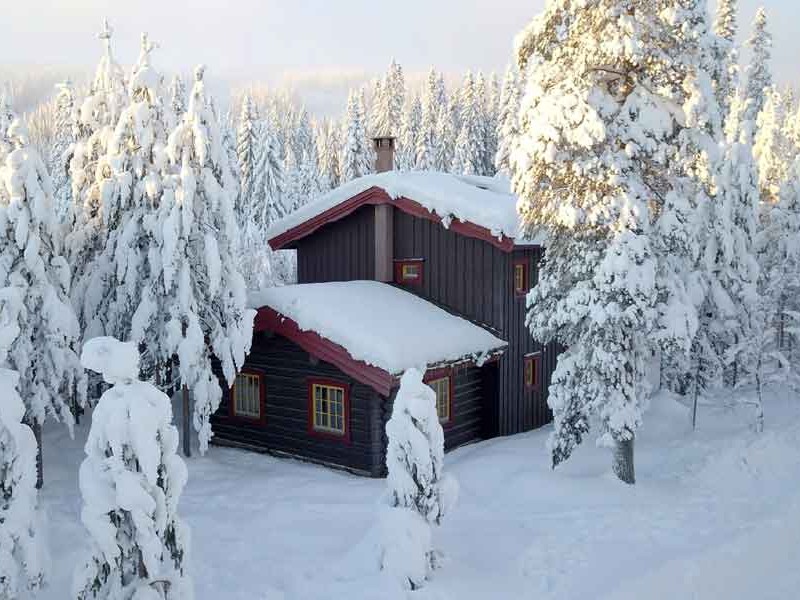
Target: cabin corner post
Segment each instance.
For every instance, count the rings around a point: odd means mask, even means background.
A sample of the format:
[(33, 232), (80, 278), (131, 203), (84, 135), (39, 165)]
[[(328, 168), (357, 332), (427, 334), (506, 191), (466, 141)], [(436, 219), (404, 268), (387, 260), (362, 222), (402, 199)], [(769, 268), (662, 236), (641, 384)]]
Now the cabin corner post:
[(390, 204), (377, 204), (375, 208), (375, 280), (381, 282), (392, 282), (394, 278), (393, 255), (393, 232), (394, 228), (393, 219), (393, 206)]

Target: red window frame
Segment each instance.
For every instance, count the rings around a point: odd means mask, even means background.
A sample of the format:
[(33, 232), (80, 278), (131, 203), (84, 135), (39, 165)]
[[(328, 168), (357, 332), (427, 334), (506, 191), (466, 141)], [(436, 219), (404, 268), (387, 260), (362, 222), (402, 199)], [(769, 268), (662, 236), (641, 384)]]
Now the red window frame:
[(266, 424), (266, 378), (262, 372), (246, 368), (239, 371), (237, 375), (245, 375), (257, 377), (259, 381), (259, 417), (254, 417), (236, 414), (235, 405), (235, 379), (233, 385), (231, 385), (228, 394), (228, 418), (231, 420), (249, 424), (258, 424), (262, 425)]
[[(541, 384), (541, 368), (542, 356), (541, 352), (536, 352), (524, 356), (523, 365), (523, 379), (525, 390), (536, 390), (540, 388)], [(533, 368), (532, 375), (532, 379), (528, 378), (529, 372), (529, 366)]]
[[(526, 259), (517, 259), (512, 262), (512, 288), (516, 297), (521, 298), (526, 296), (530, 290), (530, 262)], [(517, 284), (517, 272), (518, 268), (522, 269), (522, 277), (521, 288)]]
[[(452, 425), (454, 420), (453, 406), (454, 398), (454, 370), (451, 368), (442, 368), (438, 369), (428, 370), (423, 377), (423, 383), (428, 384), (429, 382), (447, 377), (448, 379), (449, 390), (448, 399), (448, 419), (445, 421), (439, 421), (443, 428), (446, 428)], [(438, 413), (438, 402), (437, 404), (437, 415)]]
[[(394, 283), (401, 285), (420, 287), (424, 284), (424, 259), (400, 259), (394, 261)], [(410, 266), (419, 268), (419, 277), (415, 278), (404, 278), (403, 273), (404, 268)]]
[[(307, 382), (307, 402), (308, 406), (307, 417), (307, 432), (312, 436), (328, 440), (341, 442), (347, 444), (351, 444), (351, 430), (349, 421), (350, 417), (350, 385), (344, 382), (336, 380), (321, 378), (309, 378)], [(343, 388), (343, 426), (344, 430), (342, 434), (331, 431), (317, 429), (315, 426), (314, 413), (315, 408), (314, 395), (314, 385)]]

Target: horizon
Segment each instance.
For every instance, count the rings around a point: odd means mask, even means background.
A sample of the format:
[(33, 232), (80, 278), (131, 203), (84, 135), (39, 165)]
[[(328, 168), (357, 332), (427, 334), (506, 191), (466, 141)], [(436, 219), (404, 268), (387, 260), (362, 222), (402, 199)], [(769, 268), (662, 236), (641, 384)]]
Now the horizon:
[[(217, 94), (224, 103), (229, 92), (262, 85), (294, 94), (314, 112), (327, 115), (342, 109), (348, 88), (362, 85), (384, 72), (393, 58), (403, 66), (412, 88), (432, 66), (454, 82), (467, 70), (502, 73), (511, 59), (514, 36), (544, 7), (545, 1), (495, 0), (491, 23), (484, 22), (482, 0), (458, 1), (458, 13), (450, 8), (457, 2), (446, 0), (427, 7), (422, 0), (409, 0), (401, 6), (358, 0), (327, 3), (322, 0), (305, 0), (289, 5), (273, 0), (239, 0), (222, 14), (208, 8), (215, 3), (203, 0), (191, 5), (184, 1), (166, 3), (143, 0), (129, 6), (105, 0), (80, 0), (52, 5), (44, 0), (30, 0), (7, 7), (7, 16), (17, 27), (0, 37), (0, 84), (42, 76), (46, 81), (20, 99), (23, 111), (47, 95), (54, 82), (67, 74), (79, 81), (90, 77), (103, 49), (97, 37), (103, 18), (108, 18), (114, 30), (113, 49), (116, 60), (123, 66), (131, 65), (138, 54), (140, 34), (146, 30), (159, 47), (154, 56), (154, 65), (165, 74), (181, 74), (186, 80), (195, 64), (205, 63)], [(777, 0), (765, 2), (774, 39), (772, 67), (776, 84), (795, 86), (800, 83), (793, 62), (800, 49), (790, 25), (800, 19), (800, 3)], [(741, 0), (740, 4), (739, 43), (747, 38), (758, 0)], [(393, 38), (388, 41), (383, 28), (372, 23), (392, 23)], [(40, 15), (45, 8), (49, 14), (47, 22), (59, 25), (44, 25)], [(159, 6), (160, 19), (151, 19), (154, 6)], [(214, 36), (198, 36), (197, 31), (209, 31), (213, 28)], [(293, 29), (287, 25), (299, 22), (303, 26)], [(427, 19), (416, 18), (423, 9)], [(713, 16), (715, 5), (713, 1), (708, 4)], [(743, 48), (742, 59), (747, 60), (747, 51)]]

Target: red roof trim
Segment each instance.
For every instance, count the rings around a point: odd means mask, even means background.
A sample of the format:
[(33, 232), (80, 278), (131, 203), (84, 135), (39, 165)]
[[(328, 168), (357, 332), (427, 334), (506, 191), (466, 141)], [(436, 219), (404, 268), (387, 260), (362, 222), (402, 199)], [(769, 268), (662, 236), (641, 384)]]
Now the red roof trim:
[[(393, 200), (382, 188), (374, 186), (367, 190), (319, 214), (277, 236), (270, 239), (269, 243), (273, 250), (279, 250), (313, 233), (326, 224), (342, 219), (364, 205), (374, 205), (391, 204), (407, 214), (439, 223), (443, 221), (442, 217), (431, 211), (412, 199), (401, 197)], [(514, 240), (508, 237), (498, 238), (488, 229), (475, 223), (453, 219), (449, 224), (448, 228), (458, 234), (483, 240), (505, 252), (511, 252), (514, 248)]]
[(314, 356), (332, 364), (351, 377), (375, 390), (380, 394), (388, 397), (396, 382), (396, 378), (384, 370), (355, 359), (341, 346), (324, 338), (312, 331), (302, 331), (296, 322), (289, 318), (281, 315), (273, 309), (268, 307), (263, 307), (258, 310), (254, 325), (254, 331), (271, 331), (289, 339)]

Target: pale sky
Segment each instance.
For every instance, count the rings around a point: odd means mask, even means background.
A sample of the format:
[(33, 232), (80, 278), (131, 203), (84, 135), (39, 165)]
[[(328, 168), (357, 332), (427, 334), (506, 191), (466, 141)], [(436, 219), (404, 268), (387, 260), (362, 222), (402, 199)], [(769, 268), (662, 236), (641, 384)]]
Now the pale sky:
[[(3, 0), (3, 26), (0, 35), (0, 64), (63, 66), (94, 68), (101, 50), (95, 35), (104, 16), (108, 16), (116, 30), (115, 41), (116, 54), (120, 63), (129, 64), (137, 55), (139, 33), (145, 29), (161, 46), (153, 61), (163, 69), (188, 72), (195, 63), (204, 62), (216, 76), (228, 79), (257, 79), (277, 77), (282, 71), (361, 70), (378, 73), (395, 56), (408, 71), (423, 71), (433, 64), (442, 71), (457, 72), (471, 69), (502, 70), (509, 57), (513, 36), (545, 5), (542, 0), (98, 0)], [(797, 64), (800, 53), (800, 0), (740, 0), (742, 29), (748, 30), (756, 7), (763, 3), (769, 11), (775, 42), (773, 67), (779, 82), (799, 83)]]

